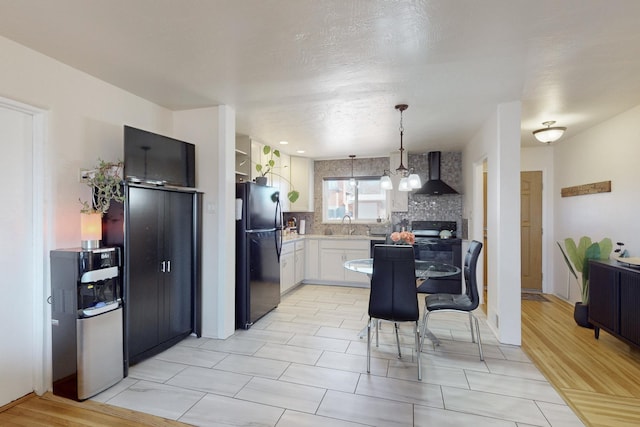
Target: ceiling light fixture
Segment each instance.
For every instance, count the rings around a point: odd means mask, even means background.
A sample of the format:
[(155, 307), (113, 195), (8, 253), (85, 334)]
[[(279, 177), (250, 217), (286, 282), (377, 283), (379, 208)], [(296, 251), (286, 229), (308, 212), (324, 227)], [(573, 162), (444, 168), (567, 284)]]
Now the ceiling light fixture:
[[(410, 170), (403, 165), (403, 153), (405, 150), (403, 146), (403, 134), (404, 130), (403, 125), (403, 112), (408, 108), (408, 104), (399, 104), (395, 106), (396, 110), (400, 111), (400, 128), (399, 126), (400, 134), (400, 164), (394, 174), (397, 174), (401, 176), (398, 188), (399, 191), (410, 191), (421, 187), (422, 186), (420, 178), (412, 169)], [(388, 170), (385, 170), (380, 180), (380, 185), (383, 190), (389, 190), (393, 189), (393, 184), (390, 176), (392, 172)]]
[(541, 124), (547, 127), (533, 131), (534, 137), (539, 141), (547, 144), (555, 141), (559, 139), (563, 134), (566, 130), (566, 127), (551, 127), (557, 122), (553, 121), (546, 121)]
[(351, 177), (349, 181), (349, 184), (352, 188), (356, 186), (356, 181), (354, 177), (354, 160), (356, 156), (357, 155), (349, 155), (350, 159), (351, 157)]

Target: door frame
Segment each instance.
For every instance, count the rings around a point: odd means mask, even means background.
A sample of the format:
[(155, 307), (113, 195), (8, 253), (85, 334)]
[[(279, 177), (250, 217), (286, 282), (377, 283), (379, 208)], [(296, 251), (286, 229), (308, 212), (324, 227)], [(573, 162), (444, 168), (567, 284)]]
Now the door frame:
[(45, 235), (45, 220), (48, 216), (45, 212), (45, 182), (44, 178), (45, 162), (45, 151), (47, 128), (47, 111), (42, 109), (6, 98), (0, 96), (0, 107), (32, 116), (32, 156), (31, 160), (32, 168), (32, 210), (31, 214), (33, 234), (31, 245), (33, 257), (31, 261), (32, 276), (35, 280), (32, 284), (34, 299), (31, 307), (34, 327), (33, 334), (33, 358), (34, 364), (32, 368), (33, 376), (32, 380), (34, 392), (39, 395), (43, 394), (50, 388), (51, 380), (51, 335), (49, 329), (50, 322), (47, 322), (51, 315), (50, 305), (45, 302), (49, 296), (50, 280), (45, 270), (46, 249), (50, 240)]

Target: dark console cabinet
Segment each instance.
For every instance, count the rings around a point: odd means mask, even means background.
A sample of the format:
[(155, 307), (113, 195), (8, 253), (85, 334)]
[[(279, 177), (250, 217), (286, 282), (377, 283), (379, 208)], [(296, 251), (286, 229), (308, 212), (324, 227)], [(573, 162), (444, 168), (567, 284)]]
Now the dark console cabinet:
[(626, 267), (615, 261), (601, 260), (590, 262), (589, 299), (589, 320), (595, 327), (595, 337), (599, 338), (599, 328), (603, 329), (629, 344), (640, 347), (640, 303), (640, 270)]
[[(127, 367), (164, 350), (193, 332), (199, 333), (199, 267), (198, 220), (200, 208), (199, 196), (196, 192), (143, 186), (128, 184), (126, 188), (126, 199), (121, 214), (110, 210), (106, 229), (111, 245), (121, 241), (124, 247), (125, 305), (125, 346)], [(118, 216), (122, 217), (124, 226), (116, 220)]]

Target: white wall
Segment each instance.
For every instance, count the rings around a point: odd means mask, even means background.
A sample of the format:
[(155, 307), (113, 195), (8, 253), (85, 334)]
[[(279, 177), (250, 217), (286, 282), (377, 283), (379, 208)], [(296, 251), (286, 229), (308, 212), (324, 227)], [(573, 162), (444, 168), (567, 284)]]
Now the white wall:
[(568, 296), (563, 294), (554, 285), (553, 276), (553, 263), (551, 262), (554, 252), (558, 250), (554, 237), (553, 207), (554, 207), (554, 145), (542, 145), (538, 147), (523, 147), (521, 150), (521, 171), (542, 171), (542, 226), (543, 230), (542, 241), (542, 272), (543, 276), (542, 285), (542, 291), (545, 293), (553, 293), (564, 298)]
[[(22, 299), (30, 286), (29, 295), (48, 295), (50, 286), (48, 256), (50, 249), (79, 246), (80, 197), (87, 198), (90, 193), (89, 188), (78, 182), (78, 169), (92, 167), (99, 157), (106, 160), (122, 159), (123, 153), (123, 125), (127, 124), (160, 133), (170, 133), (172, 126), (172, 113), (165, 109), (15, 43), (0, 36), (0, 96), (47, 110), (48, 125), (45, 136), (44, 173), (46, 179), (43, 199), (45, 228), (42, 245), (45, 250), (41, 254), (45, 267), (43, 277), (34, 277), (34, 283), (26, 283), (15, 277), (2, 277), (21, 286), (13, 286), (14, 295), (2, 295), (2, 298)], [(35, 368), (34, 389), (40, 389), (39, 384), (50, 385), (50, 308), (44, 298), (35, 300), (34, 306), (22, 308), (33, 312), (36, 326), (45, 332), (45, 354), (33, 363), (40, 365)], [(0, 312), (0, 322), (5, 330), (21, 330), (17, 320), (5, 312)], [(25, 238), (7, 224), (0, 224), (3, 239), (14, 241)], [(0, 386), (10, 388), (4, 381)], [(43, 228), (35, 224), (37, 230)]]
[(520, 139), (521, 106), (519, 102), (512, 102), (498, 105), (495, 112), (466, 146), (463, 152), (463, 168), (465, 172), (464, 216), (470, 218), (469, 231), (469, 238), (483, 242), (482, 218), (482, 197), (478, 193), (481, 189), (482, 171), (481, 164), (486, 158), (488, 169), (488, 207), (487, 212), (488, 260), (488, 287), (487, 318), (489, 325), (495, 332), (501, 343), (519, 345), (521, 340), (520, 299)]
[[(621, 241), (625, 243), (632, 256), (640, 256), (640, 193), (638, 185), (640, 184), (640, 106), (636, 107), (569, 139), (562, 139), (555, 143), (554, 152), (555, 174), (554, 181), (554, 217), (555, 229), (554, 240), (561, 241), (568, 236), (576, 239), (586, 234), (596, 241), (609, 236), (614, 242)], [(558, 249), (553, 254), (555, 292), (562, 296), (570, 289), (569, 299), (576, 302), (580, 299), (579, 289), (573, 282), (568, 286), (567, 268)], [(561, 188), (603, 181), (612, 180), (612, 192), (561, 198), (560, 194)]]
[(196, 177), (198, 189), (203, 192), (202, 269), (202, 317), (203, 337), (225, 338), (233, 334), (235, 327), (234, 311), (235, 301), (235, 222), (234, 218), (235, 182), (235, 112), (227, 106), (222, 106), (174, 112), (175, 136), (196, 144)]

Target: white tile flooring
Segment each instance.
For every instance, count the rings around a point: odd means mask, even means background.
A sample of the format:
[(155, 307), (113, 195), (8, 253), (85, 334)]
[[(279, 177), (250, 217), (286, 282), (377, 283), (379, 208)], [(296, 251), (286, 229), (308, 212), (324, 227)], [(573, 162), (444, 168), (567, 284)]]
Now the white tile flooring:
[(430, 329), (443, 341), (438, 348), (426, 340), (422, 356), (423, 380), (418, 383), (411, 323), (401, 325), (402, 359), (398, 359), (391, 324), (383, 323), (379, 348), (373, 347), (371, 373), (366, 373), (366, 338), (358, 339), (358, 333), (367, 322), (368, 289), (330, 286), (303, 285), (286, 295), (278, 308), (256, 323), (249, 331), (239, 331), (225, 340), (190, 337), (159, 355), (131, 367), (127, 378), (94, 398), (94, 400), (199, 426), (476, 426), (582, 426), (581, 422), (526, 356), (519, 347), (499, 345), (480, 315), (485, 362), (480, 361), (476, 344), (471, 343), (468, 316), (448, 313), (433, 314), (430, 320)]

